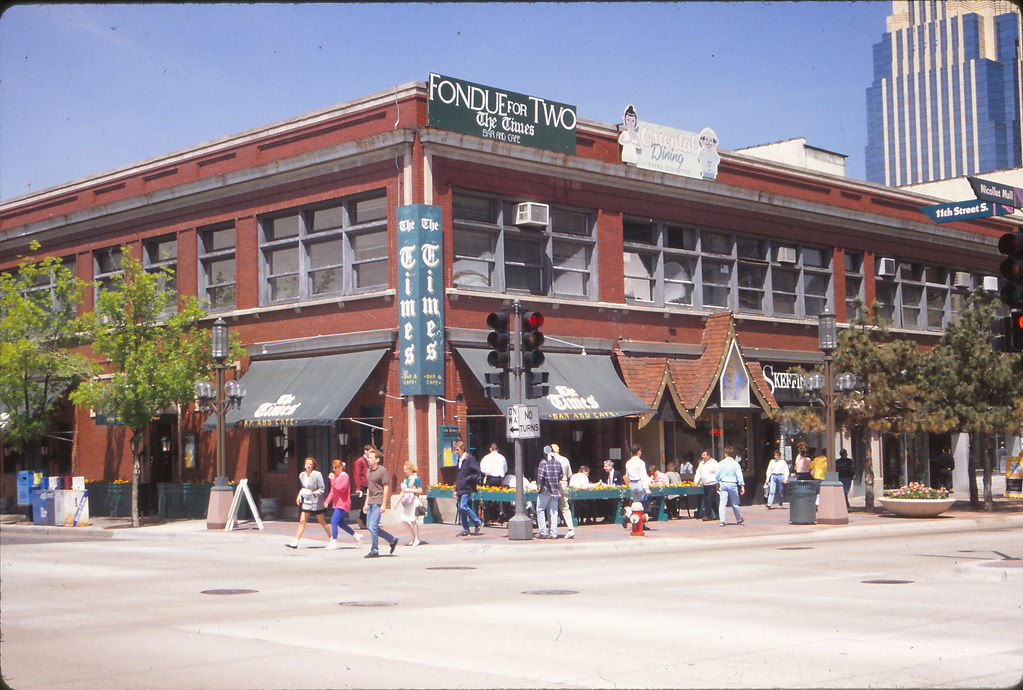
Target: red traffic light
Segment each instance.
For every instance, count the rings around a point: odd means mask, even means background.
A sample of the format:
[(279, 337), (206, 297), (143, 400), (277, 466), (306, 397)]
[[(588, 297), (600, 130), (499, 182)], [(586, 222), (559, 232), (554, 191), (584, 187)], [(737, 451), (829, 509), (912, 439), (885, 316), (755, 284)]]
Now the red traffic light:
[(998, 245), (998, 249), (1000, 253), (1011, 256), (1018, 255), (1023, 256), (1023, 231), (1018, 232), (1012, 232), (1003, 234), (999, 240)]
[(538, 329), (544, 324), (544, 316), (538, 312), (526, 312), (522, 317), (522, 324), (524, 332)]

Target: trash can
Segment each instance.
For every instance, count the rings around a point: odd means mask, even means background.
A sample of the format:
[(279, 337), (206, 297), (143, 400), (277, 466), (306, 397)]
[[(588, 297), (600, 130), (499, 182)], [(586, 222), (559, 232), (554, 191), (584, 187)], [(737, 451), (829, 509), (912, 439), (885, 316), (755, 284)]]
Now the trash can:
[(817, 482), (813, 480), (791, 480), (787, 483), (785, 493), (790, 505), (790, 524), (816, 524), (816, 504)]
[(33, 523), (39, 525), (54, 525), (54, 496), (55, 492), (46, 490), (32, 490), (31, 495), (33, 518)]

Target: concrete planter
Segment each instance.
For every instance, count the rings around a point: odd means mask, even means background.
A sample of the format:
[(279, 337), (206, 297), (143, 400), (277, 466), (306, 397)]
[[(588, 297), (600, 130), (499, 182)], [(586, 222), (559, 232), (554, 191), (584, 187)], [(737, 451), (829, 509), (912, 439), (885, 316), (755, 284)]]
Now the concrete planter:
[(886, 510), (900, 517), (913, 517), (924, 518), (935, 517), (951, 508), (955, 501), (955, 498), (939, 499), (915, 499), (881, 498), (880, 502)]

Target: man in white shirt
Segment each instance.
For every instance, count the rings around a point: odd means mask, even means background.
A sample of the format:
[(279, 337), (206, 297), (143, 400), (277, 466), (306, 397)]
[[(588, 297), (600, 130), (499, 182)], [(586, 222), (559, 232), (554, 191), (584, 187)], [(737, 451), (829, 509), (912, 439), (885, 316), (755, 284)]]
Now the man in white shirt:
[(631, 448), (632, 455), (626, 463), (625, 468), (625, 475), (630, 487), (630, 497), (633, 502), (638, 501), (645, 501), (647, 494), (649, 494), (650, 482), (650, 478), (647, 472), (647, 467), (645, 462), (642, 458), (642, 448), (638, 445), (633, 445)]
[(704, 521), (717, 520), (719, 498), (718, 497), (718, 462), (706, 451), (702, 451), (701, 458), (694, 474), (694, 483), (703, 487), (703, 500), (700, 510), (701, 517)]
[[(504, 455), (499, 452), (499, 446), (495, 443), (491, 443), (487, 454), (481, 458), (480, 463), (483, 486), (501, 487), (508, 470), (507, 461)], [(483, 518), (485, 523), (493, 519), (503, 523), (507, 521), (510, 504), (502, 501), (485, 501), (482, 506)]]
[(561, 495), (559, 499), (559, 512), (567, 527), (566, 539), (575, 537), (573, 516), (568, 501), (568, 481), (572, 473), (569, 461), (566, 457), (560, 454), (560, 448), (558, 444), (552, 443), (550, 446), (553, 458), (557, 461), (560, 466), (562, 471), (561, 488)]

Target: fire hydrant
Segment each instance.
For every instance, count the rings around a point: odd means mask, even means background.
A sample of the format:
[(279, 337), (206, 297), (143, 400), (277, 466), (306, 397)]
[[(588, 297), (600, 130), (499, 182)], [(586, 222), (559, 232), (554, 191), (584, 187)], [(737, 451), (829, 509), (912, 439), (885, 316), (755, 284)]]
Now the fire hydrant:
[(629, 536), (645, 536), (644, 529), (645, 522), (647, 521), (647, 515), (641, 502), (635, 501), (629, 510), (628, 519), (632, 526), (632, 530)]

